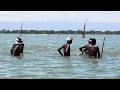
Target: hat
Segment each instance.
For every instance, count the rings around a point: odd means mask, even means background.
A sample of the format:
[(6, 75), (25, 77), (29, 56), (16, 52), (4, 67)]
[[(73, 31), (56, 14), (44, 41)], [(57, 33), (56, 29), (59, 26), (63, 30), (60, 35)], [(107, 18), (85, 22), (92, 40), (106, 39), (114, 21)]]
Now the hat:
[(19, 37), (17, 37), (16, 40), (18, 42), (23, 42), (21, 38)]
[(92, 42), (93, 38), (90, 38), (86, 41)]
[(66, 41), (70, 41), (74, 39), (72, 37), (68, 37), (67, 39), (66, 37)]

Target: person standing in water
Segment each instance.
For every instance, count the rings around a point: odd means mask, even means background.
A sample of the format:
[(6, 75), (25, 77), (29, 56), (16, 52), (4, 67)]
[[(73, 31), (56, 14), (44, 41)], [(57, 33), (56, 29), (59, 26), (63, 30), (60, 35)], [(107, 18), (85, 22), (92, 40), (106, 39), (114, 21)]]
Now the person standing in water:
[(100, 59), (100, 53), (99, 48), (100, 47), (96, 46), (96, 39), (93, 38), (92, 41), (93, 42), (89, 45), (88, 45), (86, 49), (88, 50), (88, 54), (90, 58), (96, 58)]
[(82, 54), (86, 53), (84, 54), (88, 54), (88, 50), (86, 49), (88, 45), (89, 46), (92, 42), (92, 38), (88, 38), (90, 39), (86, 41), (88, 41), (88, 44), (82, 46), (78, 49), (82, 52)]
[[(62, 56), (70, 56), (70, 44), (72, 44), (73, 38), (71, 37), (66, 38), (67, 43), (66, 43), (59, 48), (58, 48), (58, 51)], [(61, 49), (63, 49), (63, 53), (61, 52)], [(64, 54), (63, 54), (64, 53)]]
[(20, 56), (20, 53), (23, 53), (24, 48), (24, 44), (22, 39), (19, 37), (17, 37), (16, 40), (16, 42), (15, 42), (10, 50), (11, 55), (16, 56)]

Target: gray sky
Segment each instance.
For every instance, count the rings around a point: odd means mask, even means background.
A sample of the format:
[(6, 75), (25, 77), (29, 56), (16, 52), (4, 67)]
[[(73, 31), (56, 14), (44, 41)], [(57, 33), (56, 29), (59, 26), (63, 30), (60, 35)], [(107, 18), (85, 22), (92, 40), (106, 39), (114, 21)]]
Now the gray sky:
[(0, 21), (30, 21), (45, 22), (83, 22), (87, 19), (89, 19), (89, 22), (105, 22), (112, 23), (110, 22), (115, 23), (120, 23), (120, 11), (0, 11)]
[[(81, 28), (78, 27), (74, 28), (70, 28), (69, 24), (68, 26), (67, 24), (68, 28), (69, 29), (82, 29), (84, 23), (88, 18), (88, 25), (91, 23), (108, 23), (110, 24), (115, 23), (120, 24), (120, 11), (0, 11), (0, 22), (5, 22), (3, 21), (12, 22), (33, 22), (46, 23), (46, 24), (51, 22), (58, 23), (60, 22), (65, 23), (78, 23), (83, 24), (79, 27)], [(92, 29), (93, 26), (92, 27), (88, 26), (90, 28), (88, 29)], [(116, 26), (114, 27), (117, 29), (119, 29), (120, 27), (116, 28)], [(106, 29), (108, 29), (105, 26), (103, 27)], [(51, 29), (53, 28), (45, 28), (47, 29)], [(94, 28), (93, 29), (98, 29), (96, 28), (98, 27)], [(48, 27), (48, 25), (46, 25), (46, 27)], [(113, 27), (111, 29), (115, 26), (113, 24)], [(63, 29), (61, 28), (63, 27), (59, 28), (59, 29)], [(2, 28), (0, 29), (4, 28), (3, 26)], [(27, 30), (28, 27), (26, 27)], [(39, 29), (41, 28), (39, 27), (38, 27)], [(31, 29), (33, 28), (28, 28), (30, 29)], [(35, 23), (34, 26), (35, 28)], [(109, 26), (108, 24), (107, 27)], [(4, 26), (6, 25), (2, 25)], [(45, 25), (43, 26), (45, 27)], [(120, 26), (119, 24), (118, 26)], [(58, 27), (57, 25), (56, 27)], [(65, 29), (67, 29), (66, 27)], [(12, 28), (12, 25), (11, 26)]]

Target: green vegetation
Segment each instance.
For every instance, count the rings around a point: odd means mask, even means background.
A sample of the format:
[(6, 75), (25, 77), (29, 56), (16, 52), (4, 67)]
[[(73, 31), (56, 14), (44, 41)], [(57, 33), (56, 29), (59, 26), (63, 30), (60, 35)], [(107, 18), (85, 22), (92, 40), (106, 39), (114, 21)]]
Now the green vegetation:
[[(82, 30), (61, 30), (57, 31), (51, 30), (23, 30), (22, 29), (22, 34), (81, 34)], [(120, 34), (120, 31), (111, 31), (107, 30), (105, 31), (101, 31), (89, 30), (91, 31), (86, 31), (85, 34)], [(14, 33), (15, 34), (19, 34), (21, 31), (21, 30), (8, 30), (2, 29), (4, 30), (0, 30), (0, 33), (9, 33), (13, 34)]]

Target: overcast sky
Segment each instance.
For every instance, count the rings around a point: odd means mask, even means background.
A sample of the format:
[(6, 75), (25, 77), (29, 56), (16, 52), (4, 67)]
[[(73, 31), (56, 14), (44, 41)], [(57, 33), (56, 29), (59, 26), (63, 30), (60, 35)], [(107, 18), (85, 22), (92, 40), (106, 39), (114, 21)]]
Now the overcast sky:
[[(6, 28), (9, 29), (17, 29), (17, 27), (12, 27), (17, 25), (15, 23), (19, 22), (19, 23), (23, 21), (23, 22), (27, 23), (25, 27), (25, 29), (55, 29), (82, 29), (84, 22), (88, 19), (87, 25), (89, 25), (89, 26), (85, 28), (90, 29), (102, 29), (106, 30), (107, 29), (111, 29), (120, 30), (120, 11), (0, 11), (0, 23), (2, 27), (0, 29)], [(7, 26), (9, 25), (5, 23), (3, 24), (4, 21), (9, 23), (14, 22), (10, 25), (11, 27)], [(37, 27), (36, 28), (32, 28), (33, 23), (34, 25), (33, 27)], [(28, 25), (28, 22), (31, 22), (30, 25)], [(49, 26), (51, 25), (55, 25), (54, 26), (54, 28), (52, 28), (53, 26)], [(42, 27), (46, 27), (47, 28), (42, 28)], [(114, 25), (118, 24), (117, 25), (117, 26)], [(94, 24), (95, 26), (92, 25)], [(71, 26), (72, 24), (72, 28)], [(41, 24), (38, 24), (39, 23)], [(48, 24), (49, 22), (49, 25)], [(16, 25), (13, 25), (14, 24)], [(20, 27), (20, 24), (19, 25)], [(103, 27), (100, 27), (101, 26)]]

